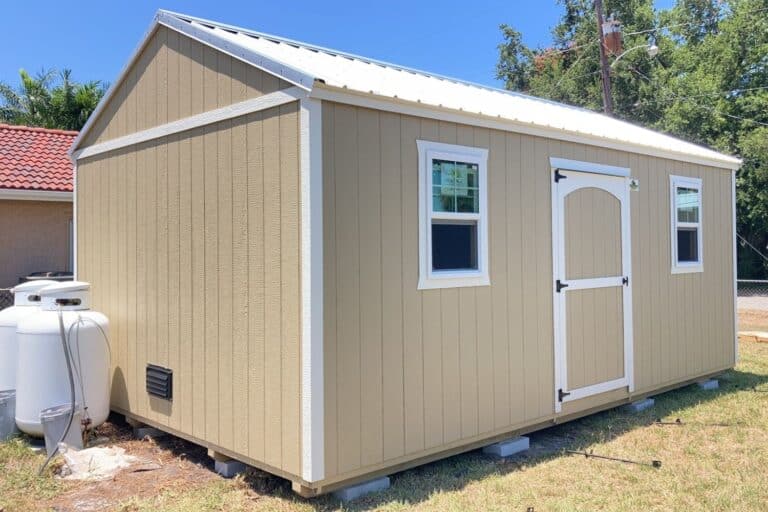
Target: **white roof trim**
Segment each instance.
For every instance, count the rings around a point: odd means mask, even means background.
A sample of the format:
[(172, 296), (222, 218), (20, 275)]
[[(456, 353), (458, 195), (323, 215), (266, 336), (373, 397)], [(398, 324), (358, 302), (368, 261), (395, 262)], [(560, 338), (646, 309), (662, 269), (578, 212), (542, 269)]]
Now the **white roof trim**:
[(41, 201), (64, 202), (72, 202), (73, 198), (73, 192), (59, 191), (32, 190), (24, 189), (0, 189), (0, 200), (20, 200)]
[[(308, 91), (312, 89), (315, 78), (312, 76), (292, 67), (262, 55), (240, 45), (234, 44), (206, 27), (203, 20), (161, 10), (157, 15), (159, 23), (186, 35), (200, 42), (269, 73), (278, 76), (291, 83)], [(223, 30), (229, 28), (219, 24), (211, 24)]]
[(250, 113), (269, 109), (305, 98), (307, 94), (304, 90), (294, 86), (223, 107), (198, 114), (134, 133), (89, 146), (73, 152), (70, 157), (77, 160), (153, 140), (177, 133), (183, 132), (225, 120), (242, 116)]

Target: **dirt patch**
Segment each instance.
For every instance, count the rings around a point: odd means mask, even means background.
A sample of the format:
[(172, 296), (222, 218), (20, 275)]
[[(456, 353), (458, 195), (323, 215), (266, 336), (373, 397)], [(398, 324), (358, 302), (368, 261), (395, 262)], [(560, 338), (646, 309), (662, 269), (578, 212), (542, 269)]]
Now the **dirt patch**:
[[(212, 465), (205, 449), (172, 436), (167, 436), (154, 440), (137, 440), (133, 438), (131, 428), (122, 421), (120, 417), (114, 416), (96, 431), (98, 438), (106, 438), (110, 441), (103, 445), (122, 447), (128, 454), (147, 462), (117, 473), (114, 478), (104, 481), (79, 483), (73, 488), (43, 504), (41, 508), (63, 512), (73, 512), (114, 510), (117, 505), (134, 500), (146, 499), (164, 492), (199, 486), (216, 479), (220, 479), (212, 470)], [(124, 510), (132, 510), (129, 504)]]
[(764, 310), (750, 309), (738, 309), (739, 321), (739, 331), (768, 331), (768, 309)]

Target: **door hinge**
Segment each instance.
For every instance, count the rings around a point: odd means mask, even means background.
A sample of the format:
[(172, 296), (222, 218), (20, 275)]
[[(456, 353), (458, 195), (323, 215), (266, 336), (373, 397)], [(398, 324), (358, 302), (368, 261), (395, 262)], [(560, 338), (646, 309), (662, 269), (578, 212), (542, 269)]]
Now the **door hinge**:
[(555, 183), (557, 183), (562, 179), (567, 179), (567, 176), (562, 174), (561, 173), (559, 169), (556, 169), (554, 173), (554, 179)]
[(567, 288), (569, 285), (562, 282), (558, 279), (557, 281), (556, 279), (556, 291), (557, 293), (561, 293), (561, 291), (563, 288)]
[(570, 395), (572, 393), (568, 392), (564, 392), (562, 388), (558, 390), (558, 398), (559, 402), (563, 402), (564, 398), (565, 397)]
[(629, 284), (629, 278), (630, 277), (627, 276), (623, 277), (622, 282), (623, 285), (628, 286)]

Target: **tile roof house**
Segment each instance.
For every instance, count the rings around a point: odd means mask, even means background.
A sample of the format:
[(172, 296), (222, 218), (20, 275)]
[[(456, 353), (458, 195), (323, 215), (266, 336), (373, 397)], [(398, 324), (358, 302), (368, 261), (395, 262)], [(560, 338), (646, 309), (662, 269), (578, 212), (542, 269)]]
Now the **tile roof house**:
[(60, 130), (0, 124), (0, 238), (3, 242), (0, 246), (0, 289), (18, 284), (19, 278), (38, 271), (69, 271), (72, 267), (72, 217), (73, 167), (66, 152), (76, 137), (78, 132)]

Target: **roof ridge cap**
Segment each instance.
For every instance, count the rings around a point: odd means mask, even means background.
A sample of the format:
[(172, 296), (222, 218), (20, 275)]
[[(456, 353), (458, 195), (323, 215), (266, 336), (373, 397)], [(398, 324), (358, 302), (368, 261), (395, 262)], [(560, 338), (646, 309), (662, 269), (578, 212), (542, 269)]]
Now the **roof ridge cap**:
[(7, 129), (12, 130), (54, 134), (75, 136), (80, 132), (72, 130), (56, 129), (42, 127), (38, 127), (23, 125), (14, 125), (10, 124), (0, 123), (0, 129)]

